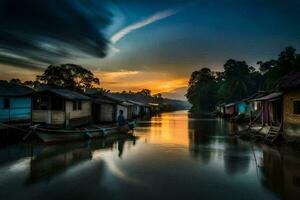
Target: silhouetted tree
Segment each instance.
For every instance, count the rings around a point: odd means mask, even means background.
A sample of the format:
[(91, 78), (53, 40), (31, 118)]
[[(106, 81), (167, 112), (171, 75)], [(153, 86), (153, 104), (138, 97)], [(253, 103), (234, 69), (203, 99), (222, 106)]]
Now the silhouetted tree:
[(139, 92), (136, 93), (142, 94), (146, 96), (151, 96), (151, 90), (147, 89), (143, 89)]
[(37, 80), (43, 83), (49, 84), (51, 85), (55, 85), (71, 89), (77, 89), (82, 90), (85, 88), (93, 88), (93, 84), (99, 85), (100, 83), (99, 79), (95, 77), (93, 73), (90, 71), (86, 69), (81, 66), (73, 64), (65, 64), (57, 66), (55, 65), (50, 65), (41, 76), (37, 76)]
[(300, 55), (296, 54), (296, 50), (292, 47), (287, 47), (286, 49), (279, 54), (277, 60), (271, 60), (264, 62), (261, 61), (257, 63), (260, 65), (260, 69), (263, 74), (264, 74), (265, 86), (266, 89), (272, 89), (277, 86), (276, 85), (279, 79), (285, 75), (291, 72), (300, 70)]
[(22, 81), (20, 79), (16, 78), (12, 78), (9, 82), (10, 83), (21, 85), (22, 85)]
[(193, 72), (189, 81), (188, 91), (187, 92), (186, 96), (189, 102), (193, 105), (191, 110), (194, 112), (198, 113), (212, 111), (216, 102), (216, 89), (217, 84), (216, 83), (216, 79), (214, 73), (208, 68), (202, 68), (201, 70)]
[(254, 69), (254, 68), (250, 66), (244, 61), (238, 61), (233, 59), (229, 59), (224, 65), (224, 72), (222, 75), (223, 81), (218, 91), (219, 96), (224, 102), (240, 100), (250, 95), (256, 91), (260, 86), (259, 87), (261, 76), (261, 74)]

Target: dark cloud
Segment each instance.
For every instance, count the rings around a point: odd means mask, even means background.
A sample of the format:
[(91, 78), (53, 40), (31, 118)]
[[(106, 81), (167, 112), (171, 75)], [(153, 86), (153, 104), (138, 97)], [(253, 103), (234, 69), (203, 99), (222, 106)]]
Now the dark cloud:
[(28, 0), (24, 1), (14, 0), (0, 0), (0, 62), (4, 63), (17, 64), (21, 66), (36, 67), (41, 63), (49, 64), (59, 62), (63, 59), (82, 56), (104, 57), (106, 54), (106, 50), (108, 42), (103, 33), (104, 29), (110, 24), (111, 14), (100, 1), (92, 0), (56, 0), (46, 1)]

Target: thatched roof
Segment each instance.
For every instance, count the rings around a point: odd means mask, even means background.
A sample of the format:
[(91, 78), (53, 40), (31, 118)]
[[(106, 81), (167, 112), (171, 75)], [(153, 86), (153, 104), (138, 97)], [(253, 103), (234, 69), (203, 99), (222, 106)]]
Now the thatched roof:
[(298, 72), (294, 72), (287, 75), (282, 78), (279, 82), (279, 88), (282, 90), (299, 89), (300, 89), (300, 71)]

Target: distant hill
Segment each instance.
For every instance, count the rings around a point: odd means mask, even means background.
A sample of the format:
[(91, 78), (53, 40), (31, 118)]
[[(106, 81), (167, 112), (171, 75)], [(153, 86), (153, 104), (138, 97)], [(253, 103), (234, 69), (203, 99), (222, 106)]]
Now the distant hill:
[(177, 100), (168, 98), (157, 98), (138, 93), (107, 93), (108, 96), (122, 100), (129, 100), (138, 102), (146, 104), (151, 103), (156, 103), (161, 105), (163, 110), (176, 110), (189, 109), (191, 108), (191, 104), (186, 101), (181, 100)]
[(187, 87), (182, 87), (180, 88), (176, 88), (176, 89), (169, 92), (165, 92), (161, 93), (164, 98), (173, 99), (181, 100), (185, 101), (187, 100), (185, 96), (185, 95), (187, 91)]

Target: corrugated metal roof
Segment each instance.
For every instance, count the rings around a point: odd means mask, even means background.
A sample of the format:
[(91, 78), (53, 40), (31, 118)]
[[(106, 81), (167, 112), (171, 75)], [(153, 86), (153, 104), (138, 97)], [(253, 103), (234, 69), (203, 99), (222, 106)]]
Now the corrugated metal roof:
[(143, 106), (145, 105), (142, 103), (130, 100), (126, 100), (129, 102), (136, 105)]
[(48, 91), (53, 93), (65, 99), (72, 100), (90, 100), (90, 98), (89, 97), (82, 94), (78, 92), (66, 89), (44, 89), (46, 90), (41, 90), (38, 92), (43, 92)]
[(273, 100), (278, 99), (284, 94), (281, 92), (275, 92), (273, 93), (272, 93), (268, 95), (255, 99), (253, 100), (258, 101)]
[(34, 90), (26, 86), (20, 85), (9, 83), (0, 82), (0, 96), (3, 97), (11, 97), (26, 96), (31, 94), (35, 91)]
[(227, 104), (223, 107), (230, 107), (235, 105), (237, 103), (234, 102), (232, 103)]
[(118, 104), (114, 101), (112, 101), (108, 99), (100, 98), (96, 98), (92, 100), (93, 102), (101, 104)]

